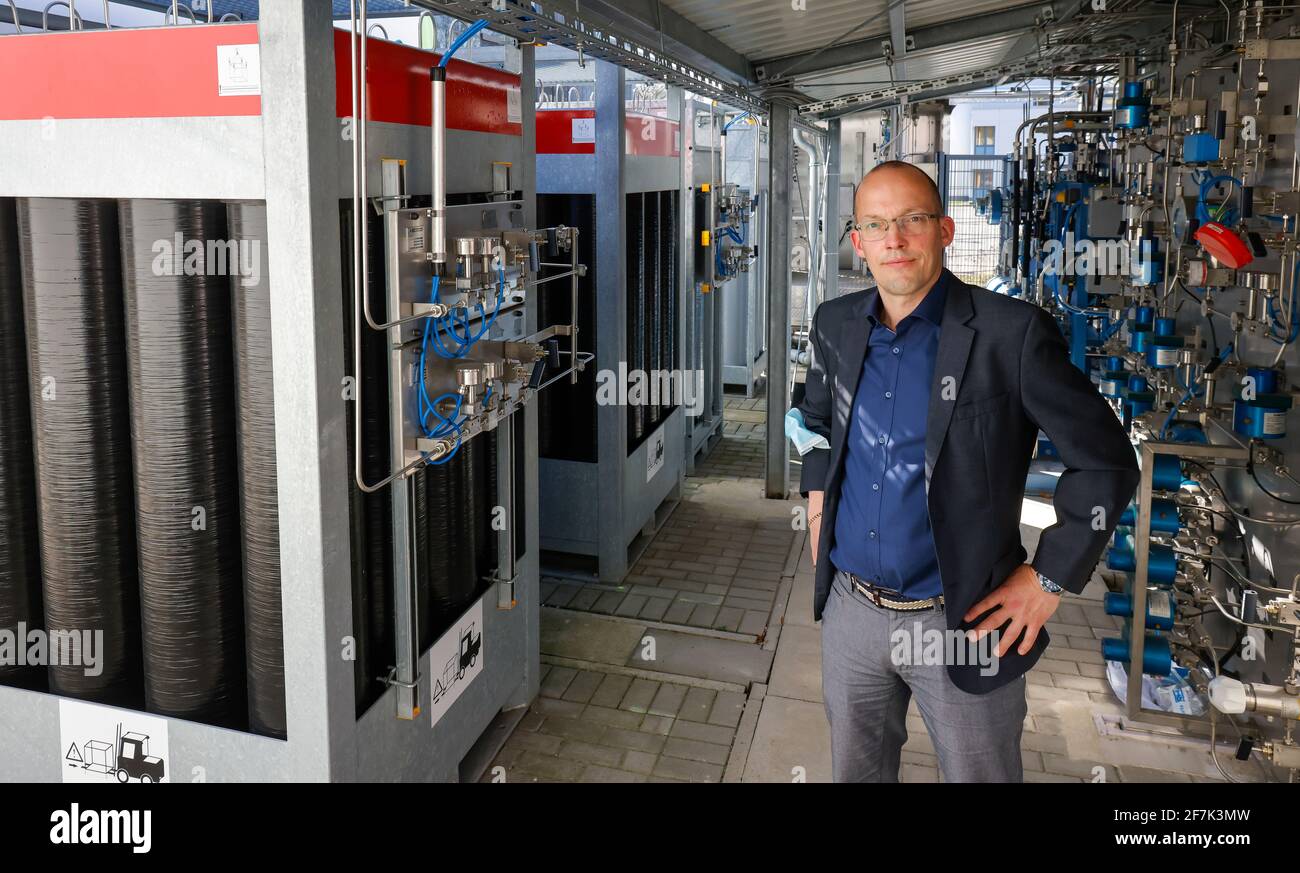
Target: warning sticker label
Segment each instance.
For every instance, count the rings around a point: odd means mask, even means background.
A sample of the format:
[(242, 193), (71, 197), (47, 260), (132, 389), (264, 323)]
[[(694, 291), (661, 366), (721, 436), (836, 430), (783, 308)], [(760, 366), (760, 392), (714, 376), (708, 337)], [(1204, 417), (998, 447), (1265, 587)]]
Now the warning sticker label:
[(217, 45), (218, 95), (225, 96), (260, 95), (260, 53), (258, 44)]
[(431, 724), (436, 724), (483, 669), (485, 652), (483, 633), (483, 601), (481, 597), (431, 648), (429, 667), (432, 685), (430, 708)]
[(167, 720), (131, 711), (64, 699), (60, 701), (60, 732), (59, 753), (62, 759), (63, 783), (142, 782), (169, 782)]

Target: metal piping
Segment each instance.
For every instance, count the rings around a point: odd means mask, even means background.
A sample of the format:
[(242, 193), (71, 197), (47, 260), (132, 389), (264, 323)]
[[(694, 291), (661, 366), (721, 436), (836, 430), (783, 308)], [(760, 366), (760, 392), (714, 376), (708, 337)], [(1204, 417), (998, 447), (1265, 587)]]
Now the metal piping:
[(48, 32), (48, 16), (50, 9), (59, 6), (66, 6), (69, 10), (69, 31), (82, 29), (83, 22), (75, 9), (75, 0), (55, 0), (45, 6), (42, 13), (42, 32)]
[(796, 127), (793, 131), (795, 144), (808, 155), (810, 164), (809, 181), (809, 213), (806, 217), (809, 243), (809, 269), (804, 308), (804, 325), (810, 324), (820, 290), (820, 277), (824, 258), (821, 251), (822, 233), (819, 204), (824, 196), (823, 187), (825, 164), (820, 143), (813, 141), (812, 137), (802, 128)]
[(198, 19), (192, 8), (175, 0), (174, 1), (171, 8), (165, 15), (164, 19), (165, 23), (170, 19), (171, 26), (179, 26), (179, 14), (182, 9), (191, 17), (191, 24), (198, 25)]
[(431, 23), (432, 35), (431, 44), (429, 49), (436, 52), (438, 44), (438, 29), (436, 19), (432, 12), (426, 9), (421, 11), (417, 19), (417, 43), (419, 43), (419, 48), (423, 49), (422, 39), (423, 35), (423, 22), (427, 17)]
[[(1172, 131), (1174, 87), (1177, 80), (1176, 69), (1178, 55), (1177, 38), (1177, 15), (1179, 0), (1175, 0), (1172, 11), (1171, 36), (1169, 47), (1169, 79), (1168, 102), (1165, 113), (1165, 143), (1167, 151), (1163, 170), (1161, 207), (1166, 227), (1167, 248), (1163, 260), (1163, 290), (1159, 303), (1163, 313), (1168, 314), (1167, 299), (1171, 290), (1169, 253), (1174, 247), (1174, 232), (1169, 210), (1170, 196), (1169, 175), (1173, 149)], [(1242, 76), (1237, 75), (1238, 87)]]
[(357, 13), (356, 0), (350, 0), (350, 31), (349, 38), (351, 65), (351, 93), (353, 129), (352, 143), (353, 207), (353, 330), (354, 476), (358, 488), (364, 493), (373, 493), (383, 487), (387, 482), (372, 486), (366, 484), (363, 471), (363, 417), (361, 413), (362, 403), (362, 338), (361, 321), (367, 276), (362, 267), (361, 254), (364, 250), (363, 237), (366, 217), (361, 209), (363, 184), (360, 179), (361, 143), (356, 128), (359, 122), (358, 113), (359, 88), (358, 83)]
[[(1048, 133), (1049, 139), (1054, 132), (1056, 124), (1071, 120), (1112, 117), (1113, 113), (1109, 111), (1078, 111), (1058, 113), (1050, 112), (1025, 121), (1017, 127), (1013, 142), (1013, 153), (1024, 165), (1026, 186), (1023, 192), (1013, 197), (1015, 201), (1013, 211), (1018, 215), (1021, 199), (1032, 203), (1035, 189), (1036, 163), (1037, 152), (1035, 142), (1038, 127), (1045, 123), (1052, 125)], [(1028, 299), (1028, 265), (1030, 261), (1030, 248), (1034, 243), (1034, 209), (1025, 210), (1025, 226), (1021, 251), (1013, 250), (1013, 257), (1016, 261), (1016, 284), (1022, 296)], [(1022, 148), (1021, 139), (1027, 127), (1029, 131), (1029, 140)], [(1018, 232), (1013, 235), (1017, 240), (1022, 235)], [(1017, 182), (1020, 175), (1017, 169)]]
[(431, 97), (432, 103), (431, 126), (431, 233), (430, 250), (432, 263), (443, 264), (447, 261), (446, 237), (447, 201), (445, 156), (446, 152), (446, 130), (445, 107), (446, 67), (434, 66), (431, 70)]

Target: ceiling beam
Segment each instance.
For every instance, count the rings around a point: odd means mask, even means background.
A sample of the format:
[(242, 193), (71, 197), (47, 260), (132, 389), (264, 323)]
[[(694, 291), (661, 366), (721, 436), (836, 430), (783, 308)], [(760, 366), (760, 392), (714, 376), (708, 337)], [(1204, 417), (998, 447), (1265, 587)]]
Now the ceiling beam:
[[(582, 0), (580, 9), (583, 16), (599, 15), (650, 45), (658, 45), (661, 51), (675, 56), (701, 69), (740, 84), (754, 84), (756, 80), (753, 65), (747, 58), (658, 0)], [(576, 9), (570, 0), (551, 0), (550, 5)]]
[[(1040, 36), (1031, 28), (1025, 33), (1013, 44), (1003, 56), (1003, 64), (1027, 55), (1038, 48)], [(1082, 4), (1075, 4), (1063, 11), (1054, 10), (1053, 17), (1053, 27), (1059, 27), (1067, 24), (1077, 17), (1082, 8)]]
[[(900, 95), (891, 95), (821, 110), (811, 117), (827, 120), (874, 109), (882, 109), (898, 104)], [(916, 103), (973, 90), (970, 82), (961, 83), (929, 88), (910, 94), (904, 95), (909, 103)]]
[[(871, 90), (826, 99), (801, 106), (798, 111), (803, 117), (827, 120), (856, 112), (895, 105), (903, 100), (912, 102), (980, 89), (1012, 79), (1024, 79), (1048, 76), (1054, 71), (1059, 75), (1077, 78), (1094, 73), (1079, 71), (1070, 71), (1069, 67), (1089, 67), (1100, 63), (1113, 65), (1113, 61), (1092, 60), (1082, 51), (1067, 57), (1058, 54), (1037, 58), (1022, 58), (996, 67), (947, 75), (923, 81), (885, 85)], [(1120, 43), (1106, 45), (1109, 54), (1159, 50), (1163, 43), (1163, 29), (1135, 25)]]
[(897, 79), (907, 79), (906, 68), (904, 60), (908, 51), (905, 18), (905, 0), (892, 0), (889, 9), (890, 31), (890, 43), (894, 64), (894, 74)]
[[(907, 29), (906, 38), (911, 44), (907, 51), (915, 52), (942, 47), (949, 44), (1002, 35), (1009, 32), (1033, 27), (1049, 11), (1055, 20), (1073, 13), (1080, 5), (1080, 0), (1045, 1), (935, 24)], [(884, 42), (894, 40), (890, 30), (863, 39), (813, 51), (762, 59), (754, 62), (755, 72), (761, 81), (783, 78), (797, 79), (881, 60), (885, 57)], [(902, 54), (895, 49), (895, 57)]]
[(580, 15), (573, 0), (539, 0), (524, 5), (518, 2), (501, 3), (497, 0), (411, 0), (415, 5), (468, 21), (483, 19), (493, 31), (530, 43), (549, 43), (584, 53), (586, 57), (600, 59), (646, 76), (712, 98), (736, 108), (764, 115), (767, 109), (748, 83), (737, 83), (732, 76), (724, 77), (689, 63), (671, 48), (658, 48), (659, 39), (644, 40), (625, 31), (625, 16), (615, 20), (591, 12), (589, 2), (582, 3)]

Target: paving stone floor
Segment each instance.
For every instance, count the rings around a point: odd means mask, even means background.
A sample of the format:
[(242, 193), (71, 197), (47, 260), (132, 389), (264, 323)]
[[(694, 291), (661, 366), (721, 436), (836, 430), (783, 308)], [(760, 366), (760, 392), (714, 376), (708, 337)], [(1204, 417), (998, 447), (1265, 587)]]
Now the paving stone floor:
[[(758, 480), (763, 476), (765, 400), (727, 396), (723, 437), (687, 480), (682, 499), (620, 586), (543, 576), (542, 595), (544, 605), (763, 637), (787, 559), (796, 538), (789, 513), (756, 515), (752, 505), (725, 505), (708, 499), (709, 486), (739, 480)], [(739, 415), (745, 417), (744, 432), (729, 432)], [(760, 500), (755, 483), (755, 501)]]
[[(789, 521), (800, 500), (763, 500), (763, 398), (727, 397), (724, 436), (687, 482), (681, 501), (622, 586), (598, 586), (544, 578), (542, 657), (545, 671), (539, 694), (483, 776), (483, 781), (693, 781), (830, 781), (829, 736), (820, 689), (820, 626), (811, 619), (812, 570), (803, 535)], [(1101, 608), (1106, 585), (1096, 575), (1082, 596), (1068, 598), (1049, 624), (1052, 646), (1029, 674), (1022, 751), (1026, 782), (1220, 781), (1200, 726), (1184, 731), (1129, 724), (1107, 681), (1098, 641), (1119, 634), (1119, 623)], [(901, 777), (904, 782), (940, 782), (934, 746), (914, 704), (908, 715)], [(1022, 533), (1031, 555), (1040, 529), (1054, 520), (1049, 505), (1027, 502)], [(1264, 781), (1265, 765), (1235, 762), (1220, 726), (1220, 761), (1239, 781)], [(654, 636), (663, 652), (657, 662), (637, 660), (637, 649)]]
[[(493, 764), (506, 767), (509, 781), (658, 782), (720, 782), (745, 705), (745, 694), (601, 672), (548, 665), (543, 675), (541, 693)], [(493, 781), (490, 769), (483, 781)]]

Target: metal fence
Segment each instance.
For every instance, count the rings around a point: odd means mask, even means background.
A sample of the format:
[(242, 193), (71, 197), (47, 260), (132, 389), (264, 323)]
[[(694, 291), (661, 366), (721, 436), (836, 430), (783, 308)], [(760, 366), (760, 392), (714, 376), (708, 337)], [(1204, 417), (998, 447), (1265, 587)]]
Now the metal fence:
[(1001, 156), (941, 154), (939, 162), (939, 187), (944, 196), (946, 212), (957, 224), (954, 239), (946, 254), (946, 265), (950, 271), (968, 283), (983, 286), (997, 273), (999, 249), (1002, 243), (1001, 226), (989, 224), (986, 216), (978, 214), (976, 204), (978, 198), (992, 189), (1005, 186), (1007, 177), (1006, 159)]

